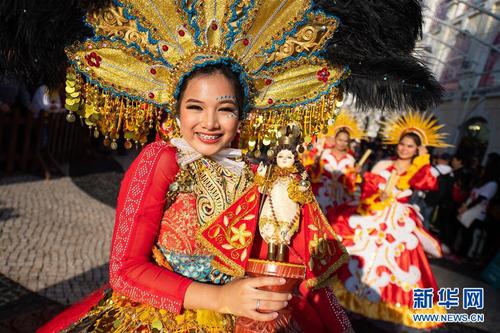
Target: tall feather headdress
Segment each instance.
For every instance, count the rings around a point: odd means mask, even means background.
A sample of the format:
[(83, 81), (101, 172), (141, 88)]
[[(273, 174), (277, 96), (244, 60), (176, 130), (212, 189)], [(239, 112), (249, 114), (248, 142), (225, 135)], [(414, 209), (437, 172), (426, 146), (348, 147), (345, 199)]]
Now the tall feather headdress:
[[(77, 73), (69, 72), (69, 93), (73, 99), (69, 101), (68, 108), (76, 110), (84, 99), (104, 93), (111, 102), (98, 104), (80, 111), (89, 126), (105, 120), (112, 124), (112, 110), (127, 106), (127, 111), (121, 112), (121, 127), (129, 139), (143, 141), (149, 127), (154, 127), (159, 108), (170, 107), (174, 80), (158, 79), (167, 71), (182, 73), (190, 63), (179, 60), (186, 55), (179, 48), (189, 52), (209, 45), (211, 55), (215, 57), (217, 48), (233, 52), (225, 54), (243, 61), (237, 63), (250, 71), (248, 89), (256, 97), (255, 104), (263, 113), (248, 116), (251, 135), (252, 126), (264, 135), (259, 139), (267, 141), (274, 130), (267, 125), (277, 113), (269, 111), (283, 107), (288, 122), (299, 120), (310, 133), (325, 125), (313, 117), (303, 123), (309, 113), (292, 111), (294, 104), (304, 106), (320, 95), (314, 84), (308, 87), (304, 98), (293, 99), (299, 95), (294, 91), (289, 98), (272, 98), (281, 95), (282, 88), (294, 90), (282, 83), (299, 73), (287, 71), (306, 58), (318, 59), (317, 63), (310, 63), (303, 76), (316, 74), (334, 93), (335, 98), (340, 98), (340, 91), (352, 93), (358, 107), (390, 110), (427, 109), (438, 103), (442, 89), (427, 68), (412, 55), (416, 40), (421, 33), (422, 19), (422, 0), (392, 0), (376, 1), (354, 0), (275, 1), (251, 0), (225, 2), (187, 0), (167, 1), (58, 0), (5, 0), (0, 3), (0, 73), (13, 72), (36, 84), (44, 83), (54, 87), (61, 81), (61, 72), (66, 66), (65, 47), (90, 37), (79, 46), (97, 47), (97, 51), (74, 48), (92, 68), (78, 64), (78, 59), (71, 58)], [(142, 62), (142, 67), (132, 66), (130, 70), (141, 71), (139, 77), (128, 75), (116, 76), (110, 81), (96, 65), (115, 64), (108, 56), (124, 59), (125, 55)], [(328, 118), (330, 110), (336, 107), (331, 93), (319, 98), (324, 100), (311, 108), (320, 119)], [(144, 82), (144, 87), (136, 89), (127, 86), (127, 80)], [(145, 128), (135, 132), (130, 116), (139, 114), (134, 121)], [(331, 85), (347, 67), (351, 75), (341, 77), (336, 86)], [(259, 65), (264, 77), (258, 77), (255, 71)], [(273, 72), (273, 81), (267, 81), (268, 72)], [(104, 111), (101, 117), (92, 110)], [(262, 93), (270, 82), (269, 92)], [(111, 128), (110, 135), (115, 135), (116, 129)], [(160, 89), (165, 84), (170, 92)], [(296, 87), (300, 88), (300, 80), (296, 80)], [(89, 20), (84, 24), (85, 12)], [(329, 65), (318, 67), (326, 61)], [(129, 91), (117, 91), (125, 87)], [(120, 95), (120, 100), (111, 98)]]
[(384, 129), (383, 133), (385, 144), (398, 144), (402, 136), (408, 133), (415, 133), (421, 140), (423, 145), (426, 146), (441, 148), (450, 146), (444, 140), (447, 134), (445, 133), (440, 133), (440, 129), (444, 126), (437, 123), (437, 119), (430, 114), (417, 112), (408, 112), (408, 113), (390, 118), (389, 120), (384, 123)]
[(343, 129), (347, 131), (351, 139), (358, 141), (362, 140), (365, 136), (365, 132), (361, 128), (358, 121), (352, 114), (345, 110), (342, 110), (331, 123), (328, 127), (328, 131), (326, 135), (329, 136), (335, 136), (339, 131)]
[(94, 36), (69, 48), (67, 52), (72, 66), (67, 76), (67, 109), (82, 116), (87, 124), (115, 141), (122, 129), (127, 140), (145, 142), (148, 131), (163, 112), (173, 113), (181, 84), (195, 69), (214, 64), (226, 64), (238, 74), (246, 95), (244, 114), (255, 112), (253, 119), (260, 119), (271, 126), (264, 131), (258, 126), (250, 126), (257, 141), (262, 141), (265, 135), (273, 136), (281, 126), (292, 120), (300, 123), (306, 136), (321, 129), (333, 115), (332, 103), (343, 98), (342, 91), (337, 89), (349, 73), (347, 66), (329, 64), (322, 49), (339, 25), (338, 18), (318, 9), (313, 9), (310, 2), (277, 0), (255, 1), (231, 1), (115, 0), (113, 4), (88, 16), (87, 21), (94, 29)]

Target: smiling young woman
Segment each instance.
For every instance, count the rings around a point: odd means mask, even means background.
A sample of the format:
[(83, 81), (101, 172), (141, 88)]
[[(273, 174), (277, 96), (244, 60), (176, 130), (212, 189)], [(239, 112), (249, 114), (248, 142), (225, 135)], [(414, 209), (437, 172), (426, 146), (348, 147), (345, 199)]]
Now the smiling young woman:
[[(127, 331), (129, 327), (155, 327), (157, 319), (167, 331), (183, 331), (232, 332), (236, 316), (243, 316), (258, 321), (269, 321), (275, 319), (278, 311), (290, 306), (300, 310), (297, 321), (303, 332), (322, 332), (334, 327), (336, 332), (350, 331), (349, 321), (340, 306), (333, 307), (336, 303), (333, 293), (325, 288), (307, 292), (308, 297), (262, 290), (285, 283), (283, 279), (274, 277), (237, 278), (213, 265), (214, 252), (200, 241), (199, 231), (205, 225), (209, 225), (221, 215), (251, 187), (253, 175), (246, 163), (233, 159), (241, 155), (241, 150), (228, 148), (236, 135), (243, 106), (243, 89), (236, 74), (224, 65), (210, 65), (194, 70), (183, 82), (180, 88), (176, 112), (181, 137), (166, 142), (161, 140), (146, 146), (127, 172), (121, 186), (117, 208), (116, 221), (110, 260), (110, 286), (64, 312), (40, 329), (39, 332), (77, 332), (85, 328), (91, 331), (104, 330)], [(286, 166), (294, 161), (293, 152), (284, 149), (278, 156), (278, 162)], [(259, 251), (260, 242), (255, 248)]]
[[(396, 118), (388, 126), (395, 123), (400, 124), (399, 128), (393, 125), (386, 132), (386, 142), (396, 145), (396, 155), (393, 159), (379, 161), (370, 172), (364, 173), (359, 206), (342, 205), (331, 211), (329, 217), (333, 227), (342, 239), (351, 256), (348, 266), (342, 269), (339, 280), (334, 283), (334, 290), (338, 291), (340, 303), (350, 310), (368, 317), (385, 321), (401, 326), (408, 326), (418, 328), (429, 328), (441, 325), (435, 322), (419, 323), (413, 321), (412, 314), (419, 313), (420, 309), (413, 309), (412, 299), (412, 290), (416, 288), (431, 288), (437, 292), (437, 285), (425, 253), (437, 257), (441, 257), (441, 244), (424, 228), (418, 208), (409, 202), (414, 190), (435, 190), (438, 181), (430, 172), (430, 161), (425, 144), (442, 144), (439, 139), (432, 142), (425, 138), (439, 138), (436, 127), (433, 122), (428, 128), (425, 117), (411, 114), (407, 118), (403, 116)], [(432, 313), (445, 313), (445, 309), (433, 304)]]
[(184, 81), (180, 89), (179, 100), (177, 107), (180, 131), (183, 139), (197, 151), (205, 156), (210, 156), (229, 146), (236, 135), (239, 123), (239, 117), (242, 112), (243, 98), (243, 88), (235, 74), (225, 67), (220, 65), (216, 66), (205, 67), (194, 72), (189, 79)]

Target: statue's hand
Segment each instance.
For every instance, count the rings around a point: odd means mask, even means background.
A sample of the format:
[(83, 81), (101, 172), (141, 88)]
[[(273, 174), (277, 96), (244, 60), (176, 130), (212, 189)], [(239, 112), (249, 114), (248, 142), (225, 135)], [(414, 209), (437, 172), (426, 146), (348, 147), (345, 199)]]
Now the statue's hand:
[(299, 183), (298, 189), (300, 192), (304, 192), (308, 190), (309, 189), (311, 185), (309, 181), (304, 179), (300, 180)]
[(305, 186), (300, 186), (299, 184), (298, 189), (300, 192), (304, 192), (308, 190), (309, 187)]

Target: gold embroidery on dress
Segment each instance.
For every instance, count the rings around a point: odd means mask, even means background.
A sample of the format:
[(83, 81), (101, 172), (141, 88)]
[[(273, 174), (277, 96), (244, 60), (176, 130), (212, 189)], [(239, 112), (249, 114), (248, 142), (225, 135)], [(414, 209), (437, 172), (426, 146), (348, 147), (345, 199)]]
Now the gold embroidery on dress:
[(193, 192), (196, 196), (196, 203), (199, 221), (200, 225), (208, 223), (216, 218), (238, 198), (241, 196), (251, 183), (251, 174), (247, 167), (240, 175), (233, 174), (218, 163), (207, 158), (204, 158), (190, 163), (186, 167), (193, 178)]
[[(192, 225), (185, 227), (185, 223), (191, 224), (185, 212), (172, 212), (168, 209), (188, 208), (190, 206), (188, 197), (194, 196), (196, 201), (197, 226), (203, 225), (212, 221), (225, 211), (232, 203), (242, 196), (251, 184), (253, 175), (249, 168), (245, 167), (240, 175), (234, 174), (215, 161), (208, 158), (202, 158), (186, 165), (179, 171), (174, 182), (169, 187), (169, 191), (167, 195), (167, 205), (162, 224), (176, 223), (175, 229), (179, 231), (175, 236), (171, 234), (159, 236), (159, 242), (166, 246), (171, 240), (175, 244), (168, 244), (177, 252), (196, 254), (208, 254), (212, 253), (197, 241), (195, 248), (186, 248), (179, 240), (181, 234), (194, 236), (197, 228)], [(179, 227), (178, 222), (184, 224)]]

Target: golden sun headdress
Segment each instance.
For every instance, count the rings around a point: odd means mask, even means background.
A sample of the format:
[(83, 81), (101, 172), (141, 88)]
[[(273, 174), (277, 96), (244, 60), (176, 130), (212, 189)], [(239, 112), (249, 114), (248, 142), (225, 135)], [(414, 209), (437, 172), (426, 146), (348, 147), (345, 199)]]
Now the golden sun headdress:
[(306, 139), (320, 131), (333, 116), (336, 102), (343, 99), (342, 91), (338, 87), (349, 74), (347, 66), (329, 64), (322, 50), (328, 39), (333, 35), (340, 23), (336, 17), (313, 7), (311, 1), (262, 0), (205, 1), (143, 0), (115, 0), (112, 5), (87, 15), (87, 23), (93, 28), (94, 36), (67, 49), (67, 54), (71, 64), (66, 83), (68, 120), (75, 120), (74, 112), (82, 117), (87, 125), (93, 129), (96, 136), (103, 134), (116, 148), (116, 141), (123, 132), (127, 149), (133, 143), (145, 143), (149, 132), (161, 120), (172, 125), (176, 100), (183, 80), (196, 69), (212, 64), (226, 64), (238, 75), (244, 89), (246, 99), (243, 113), (247, 119), (241, 135), (250, 150), (279, 138), (279, 128), (292, 121), (299, 123)]
[(413, 111), (390, 119), (384, 123), (384, 130), (383, 134), (386, 144), (398, 144), (402, 136), (408, 133), (415, 133), (421, 140), (423, 145), (439, 148), (447, 147), (451, 146), (444, 142), (444, 139), (447, 134), (438, 132), (444, 125), (439, 125), (436, 118), (432, 114), (417, 112)]
[(347, 131), (351, 139), (354, 140), (359, 141), (365, 137), (365, 132), (360, 128), (358, 120), (350, 113), (348, 111), (342, 110), (331, 123), (328, 127), (328, 131), (326, 136), (335, 136), (338, 132), (338, 131), (343, 129)]

